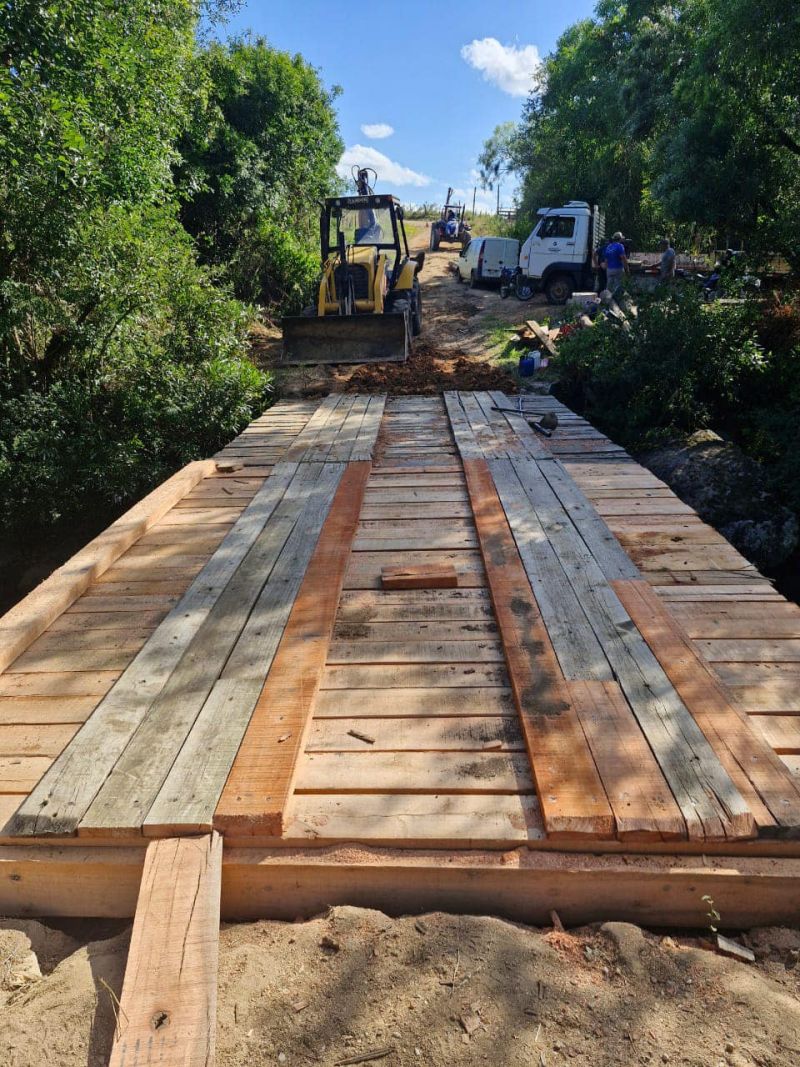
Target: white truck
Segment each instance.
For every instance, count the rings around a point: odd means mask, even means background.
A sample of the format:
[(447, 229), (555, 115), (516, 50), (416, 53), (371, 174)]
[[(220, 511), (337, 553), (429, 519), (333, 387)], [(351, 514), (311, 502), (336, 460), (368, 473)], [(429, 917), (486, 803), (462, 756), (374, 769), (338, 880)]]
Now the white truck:
[(544, 292), (550, 303), (565, 304), (575, 291), (586, 291), (594, 288), (594, 274), (592, 266), (592, 252), (605, 238), (605, 217), (598, 207), (583, 201), (571, 201), (560, 207), (545, 207), (536, 211), (539, 221), (521, 248), (519, 262), (521, 274), (530, 284), (534, 292)]

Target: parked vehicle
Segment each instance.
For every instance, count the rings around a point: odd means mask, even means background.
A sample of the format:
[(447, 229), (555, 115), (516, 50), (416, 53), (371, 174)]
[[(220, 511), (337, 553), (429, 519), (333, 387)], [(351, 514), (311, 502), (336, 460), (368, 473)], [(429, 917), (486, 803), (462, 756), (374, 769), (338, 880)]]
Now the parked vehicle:
[(535, 292), (544, 292), (550, 303), (565, 304), (575, 291), (586, 291), (594, 288), (593, 250), (605, 239), (605, 218), (599, 208), (582, 201), (570, 201), (565, 206), (554, 208), (546, 207), (538, 210), (539, 221), (523, 245), (519, 257), (520, 270)]
[(442, 242), (459, 242), (464, 249), (471, 239), (471, 229), (465, 218), (466, 212), (466, 205), (452, 202), (453, 188), (448, 188), (446, 203), (441, 210), (440, 217), (431, 224), (429, 245), (430, 251), (437, 251)]
[(505, 299), (512, 294), (521, 301), (530, 300), (535, 294), (534, 288), (522, 272), (519, 266), (514, 268), (503, 267), (501, 276), (500, 289), (500, 298)]
[(519, 241), (511, 238), (493, 237), (476, 237), (463, 249), (456, 260), (457, 280), (468, 281), (473, 288), (483, 283), (500, 281), (504, 267), (515, 269), (519, 259)]

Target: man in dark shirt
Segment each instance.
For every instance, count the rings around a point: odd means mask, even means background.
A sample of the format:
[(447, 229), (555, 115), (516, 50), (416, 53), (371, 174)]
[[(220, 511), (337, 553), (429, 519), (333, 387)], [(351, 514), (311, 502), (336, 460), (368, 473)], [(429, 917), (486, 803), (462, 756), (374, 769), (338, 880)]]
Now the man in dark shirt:
[(606, 241), (602, 240), (596, 247), (593, 254), (592, 265), (597, 281), (597, 291), (601, 292), (605, 290), (607, 285), (606, 270), (604, 264)]
[(623, 277), (627, 270), (628, 262), (625, 247), (623, 243), (624, 238), (622, 232), (618, 231), (612, 235), (612, 240), (606, 247), (603, 255), (607, 276), (607, 288), (613, 295), (621, 288)]

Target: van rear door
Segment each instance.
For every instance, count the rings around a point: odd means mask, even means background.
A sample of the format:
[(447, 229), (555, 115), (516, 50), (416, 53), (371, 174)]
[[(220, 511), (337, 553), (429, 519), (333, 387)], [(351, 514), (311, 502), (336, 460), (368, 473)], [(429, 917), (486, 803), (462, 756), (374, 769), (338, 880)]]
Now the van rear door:
[(486, 279), (499, 279), (504, 266), (516, 267), (516, 260), (514, 247), (517, 243), (512, 240), (496, 237), (489, 237), (484, 240), (483, 256), (480, 277)]

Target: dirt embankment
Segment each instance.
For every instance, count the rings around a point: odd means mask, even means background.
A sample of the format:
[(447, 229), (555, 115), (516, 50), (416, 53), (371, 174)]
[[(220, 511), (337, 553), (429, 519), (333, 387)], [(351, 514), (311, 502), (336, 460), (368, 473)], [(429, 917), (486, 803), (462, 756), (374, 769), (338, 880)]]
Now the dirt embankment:
[[(266, 922), (227, 926), (221, 932), (217, 1067), (261, 1067), (379, 1062), (390, 1067), (458, 1067), (485, 1063), (498, 1067), (625, 1067), (636, 1064), (677, 1064), (701, 1067), (795, 1067), (800, 1061), (800, 933), (776, 928), (750, 934), (758, 963), (749, 966), (702, 950), (694, 938), (655, 936), (629, 924), (611, 923), (566, 932), (543, 931), (492, 918), (439, 914), (391, 919), (379, 912), (343, 907), (311, 921), (293, 924)], [(100, 1067), (106, 1063), (115, 1025), (114, 997), (120, 994), (129, 932), (88, 944), (32, 921), (0, 923), (0, 1018), (4, 1067)]]

